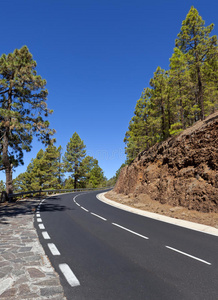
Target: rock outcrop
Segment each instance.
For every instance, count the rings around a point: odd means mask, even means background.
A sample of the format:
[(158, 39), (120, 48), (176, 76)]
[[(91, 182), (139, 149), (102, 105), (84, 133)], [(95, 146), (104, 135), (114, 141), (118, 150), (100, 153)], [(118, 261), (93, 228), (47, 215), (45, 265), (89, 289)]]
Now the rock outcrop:
[(141, 152), (135, 160), (128, 166), (122, 169), (118, 180), (114, 189), (116, 193), (127, 195), (143, 199), (143, 201), (158, 201), (161, 203), (167, 203), (174, 206), (182, 206), (192, 210), (204, 212), (218, 212), (218, 111), (203, 121), (198, 122), (193, 126), (185, 130), (179, 135), (169, 139), (152, 147), (148, 150)]

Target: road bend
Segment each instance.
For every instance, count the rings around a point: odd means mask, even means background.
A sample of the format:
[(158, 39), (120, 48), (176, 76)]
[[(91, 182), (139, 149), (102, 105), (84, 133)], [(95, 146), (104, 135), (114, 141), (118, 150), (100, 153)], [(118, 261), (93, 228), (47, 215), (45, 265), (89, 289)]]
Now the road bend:
[(81, 192), (50, 197), (41, 202), (36, 212), (35, 225), (41, 243), (54, 268), (60, 277), (67, 299), (110, 300), (134, 299), (181, 300), (218, 300), (218, 237), (166, 223), (118, 209), (100, 201), (95, 196), (100, 192)]

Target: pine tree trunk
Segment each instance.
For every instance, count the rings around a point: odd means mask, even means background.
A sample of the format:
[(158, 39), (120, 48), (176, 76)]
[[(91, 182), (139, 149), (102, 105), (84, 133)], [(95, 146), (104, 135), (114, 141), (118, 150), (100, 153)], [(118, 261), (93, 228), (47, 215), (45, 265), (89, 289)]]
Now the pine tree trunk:
[(163, 102), (163, 100), (161, 97), (161, 129), (163, 137), (163, 141), (165, 139), (166, 135), (165, 128), (166, 130), (165, 125), (165, 114)]
[[(11, 165), (8, 153), (9, 143), (10, 123), (10, 117), (6, 117), (8, 118), (5, 118), (5, 130), (3, 138), (2, 155), (2, 159), (3, 165), (5, 169), (6, 177), (6, 191), (7, 195), (13, 193), (12, 176), (12, 165)], [(12, 96), (12, 89), (13, 85), (11, 82), (8, 94), (7, 106), (7, 110), (10, 111), (11, 110)]]
[(168, 124), (167, 133), (167, 137), (171, 136), (170, 135), (169, 132), (171, 125), (171, 116), (170, 101), (170, 95), (168, 92), (167, 101), (167, 105), (168, 119)]
[(12, 176), (12, 166), (9, 159), (8, 154), (8, 130), (7, 128), (4, 134), (3, 142), (2, 157), (3, 164), (5, 169), (6, 177), (6, 191), (7, 195), (13, 193)]
[(74, 179), (74, 189), (78, 188), (77, 187), (77, 176), (75, 176)]
[(180, 121), (182, 125), (182, 129), (185, 129), (184, 114), (183, 104), (182, 97), (181, 87), (181, 83), (179, 80), (179, 92), (180, 96), (179, 100), (180, 106)]
[(204, 120), (205, 118), (204, 108), (203, 97), (203, 91), (202, 82), (200, 70), (199, 66), (197, 67), (198, 81), (198, 102), (200, 109), (200, 116), (201, 120)]

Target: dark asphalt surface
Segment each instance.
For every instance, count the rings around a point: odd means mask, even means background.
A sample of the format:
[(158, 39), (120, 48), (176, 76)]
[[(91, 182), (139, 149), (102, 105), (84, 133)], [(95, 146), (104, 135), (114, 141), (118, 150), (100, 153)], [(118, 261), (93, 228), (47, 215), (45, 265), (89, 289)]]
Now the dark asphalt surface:
[[(67, 299), (91, 300), (114, 299), (146, 299), (151, 300), (155, 299), (162, 300), (167, 299), (218, 300), (218, 237), (162, 222), (127, 212), (108, 205), (100, 201), (96, 197), (97, 192), (90, 192), (85, 194), (79, 193), (50, 197), (43, 202), (40, 213), (43, 224), (51, 239), (46, 241), (42, 236), (42, 231), (38, 227), (37, 220), (35, 224), (41, 243), (53, 266), (59, 274)], [(79, 281), (81, 286), (71, 287), (59, 269), (60, 263), (67, 263)], [(48, 242), (55, 244), (61, 255), (53, 256), (48, 247)], [(210, 265), (167, 248), (166, 245), (210, 263)], [(114, 225), (114, 223), (148, 238), (146, 239)], [(104, 217), (105, 221), (97, 216)]]

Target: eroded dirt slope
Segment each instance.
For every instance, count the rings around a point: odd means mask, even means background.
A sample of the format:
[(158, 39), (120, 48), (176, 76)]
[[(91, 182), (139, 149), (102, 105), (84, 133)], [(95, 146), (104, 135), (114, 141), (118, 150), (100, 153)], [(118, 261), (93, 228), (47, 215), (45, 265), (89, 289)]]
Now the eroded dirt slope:
[(127, 195), (133, 199), (139, 199), (144, 203), (153, 201), (157, 201), (162, 204), (167, 204), (178, 207), (185, 207), (191, 210), (207, 213), (211, 212), (218, 213), (218, 111), (208, 117), (206, 120), (197, 122), (194, 126), (187, 129), (178, 136), (169, 139), (163, 143), (157, 144), (146, 151), (142, 151), (132, 164), (122, 169), (119, 178), (113, 192), (119, 194)]

